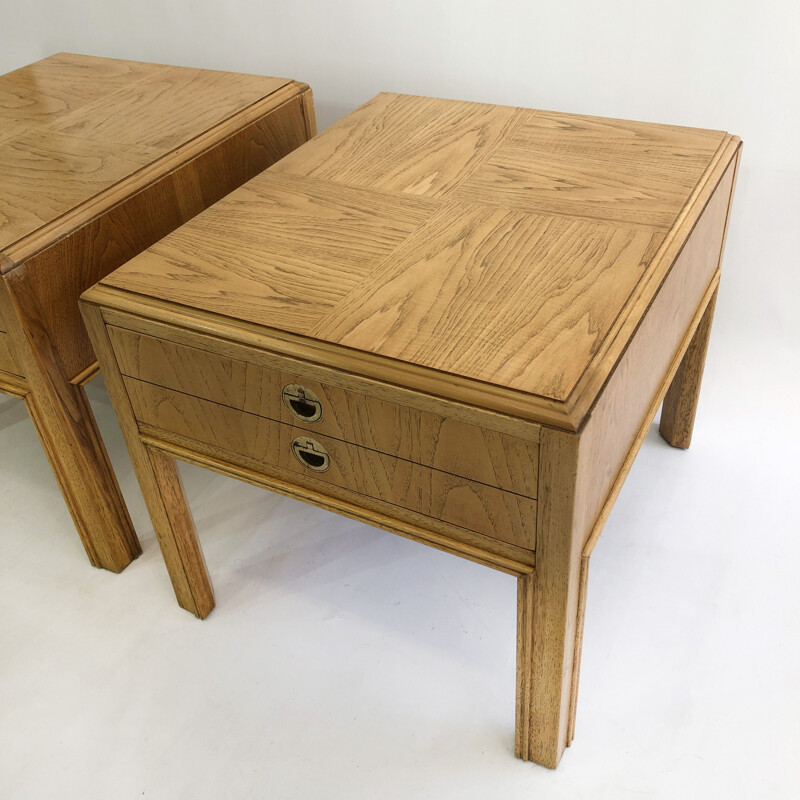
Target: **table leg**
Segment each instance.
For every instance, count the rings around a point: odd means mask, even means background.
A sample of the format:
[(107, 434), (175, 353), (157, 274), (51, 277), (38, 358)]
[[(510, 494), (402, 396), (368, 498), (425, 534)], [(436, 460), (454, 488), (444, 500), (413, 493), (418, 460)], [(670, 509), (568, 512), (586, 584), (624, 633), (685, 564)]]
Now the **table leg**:
[(141, 441), (137, 423), (126, 392), (122, 376), (99, 307), (82, 302), (81, 310), (111, 398), (155, 531), (179, 606), (204, 619), (214, 608), (213, 590), (192, 518), (174, 460)]
[(48, 333), (38, 322), (40, 317), (36, 298), (27, 285), (24, 266), (11, 271), (0, 286), (2, 313), (17, 358), (24, 372), (28, 389), (24, 399), (90, 561), (95, 566), (119, 572), (141, 553), (141, 549), (83, 387), (70, 384)]
[[(71, 385), (64, 380), (57, 397), (45, 396), (34, 388), (24, 397), (26, 405), (91, 563), (96, 566), (118, 573), (142, 552), (83, 387)], [(38, 377), (28, 377), (32, 388), (42, 382)]]
[(671, 446), (686, 449), (690, 446), (709, 339), (717, 295), (716, 290), (709, 301), (704, 314), (667, 392), (663, 402), (659, 431), (664, 438)]
[(576, 518), (576, 495), (579, 437), (575, 434), (543, 428), (541, 437), (535, 573), (518, 577), (517, 703), (516, 736), (515, 752), (518, 757), (552, 768), (557, 766), (567, 744), (571, 696), (574, 690), (573, 681), (581, 565), (582, 538)]
[(151, 447), (144, 447), (146, 462), (137, 457), (137, 474), (148, 505), (162, 553), (180, 606), (202, 619), (212, 611), (215, 604), (212, 586), (190, 511), (186, 502), (182, 483), (174, 459)]

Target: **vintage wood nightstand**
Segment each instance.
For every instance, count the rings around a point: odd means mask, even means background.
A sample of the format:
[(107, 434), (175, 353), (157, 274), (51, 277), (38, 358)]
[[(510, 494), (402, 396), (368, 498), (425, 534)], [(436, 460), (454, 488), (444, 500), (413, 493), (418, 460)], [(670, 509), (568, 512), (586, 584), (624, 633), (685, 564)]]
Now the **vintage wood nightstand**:
[(203, 618), (214, 606), (211, 585), (173, 461), (176, 457), (302, 499), (518, 576), (518, 659), (516, 753), (554, 768), (572, 737), (589, 554), (661, 401), (663, 435), (677, 447), (689, 446), (741, 141), (725, 133), (383, 93), (86, 292), (82, 306), (180, 604)]
[(83, 389), (96, 370), (96, 360), (78, 311), (80, 292), (308, 139), (315, 131), (311, 93), (306, 85), (285, 79), (200, 70), (66, 54), (59, 54), (0, 77), (0, 391), (24, 399), (92, 564), (119, 572), (141, 551)]

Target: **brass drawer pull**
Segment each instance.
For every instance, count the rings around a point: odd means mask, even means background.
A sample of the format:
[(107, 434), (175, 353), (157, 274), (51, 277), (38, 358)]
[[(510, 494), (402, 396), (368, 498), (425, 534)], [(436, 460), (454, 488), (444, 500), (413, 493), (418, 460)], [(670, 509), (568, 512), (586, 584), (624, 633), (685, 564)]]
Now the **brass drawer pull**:
[(292, 442), (292, 451), (296, 459), (302, 464), (308, 468), (316, 472), (323, 472), (327, 471), (330, 465), (330, 459), (329, 455), (325, 449), (320, 443), (309, 437), (300, 436), (295, 438)]
[(317, 422), (322, 416), (322, 404), (316, 395), (309, 389), (299, 384), (292, 383), (285, 386), (282, 391), (283, 402), (295, 418), (305, 422)]

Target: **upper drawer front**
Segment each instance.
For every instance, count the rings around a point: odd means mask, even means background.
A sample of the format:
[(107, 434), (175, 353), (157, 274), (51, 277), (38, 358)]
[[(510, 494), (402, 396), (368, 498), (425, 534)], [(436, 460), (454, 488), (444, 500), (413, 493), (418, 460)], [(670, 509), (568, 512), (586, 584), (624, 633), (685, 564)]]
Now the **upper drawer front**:
[(314, 433), (308, 443), (310, 431), (126, 377), (126, 387), (137, 420), (157, 430), (196, 440), (224, 451), (307, 476), (488, 536), (533, 550), (535, 546), (536, 504), (534, 500), (471, 481), (467, 479)]
[[(308, 379), (300, 374), (286, 373), (109, 325), (109, 331), (121, 371), (124, 375), (306, 429), (310, 435), (329, 436), (532, 498), (537, 496), (538, 464), (538, 443)], [(313, 400), (304, 406), (295, 390), (287, 394), (298, 410), (314, 417), (321, 410), (320, 417), (311, 423), (292, 413), (282, 395), (284, 388), (298, 385), (311, 392)]]
[(9, 337), (7, 333), (0, 331), (0, 370), (17, 375), (21, 375), (21, 371), (12, 354), (10, 347)]

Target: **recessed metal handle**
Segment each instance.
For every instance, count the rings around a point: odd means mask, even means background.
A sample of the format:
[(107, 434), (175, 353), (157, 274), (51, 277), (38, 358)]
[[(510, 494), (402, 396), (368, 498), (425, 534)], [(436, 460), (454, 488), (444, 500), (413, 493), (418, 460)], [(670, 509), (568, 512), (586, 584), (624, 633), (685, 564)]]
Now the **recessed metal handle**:
[(322, 416), (322, 404), (318, 397), (308, 388), (296, 383), (285, 385), (282, 391), (283, 402), (295, 418), (308, 423), (317, 422)]
[(324, 472), (328, 470), (330, 466), (330, 456), (322, 445), (318, 442), (310, 437), (301, 436), (295, 438), (292, 442), (292, 451), (296, 459), (306, 467), (316, 472)]

